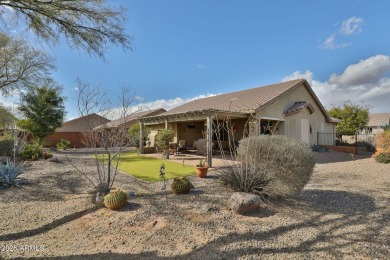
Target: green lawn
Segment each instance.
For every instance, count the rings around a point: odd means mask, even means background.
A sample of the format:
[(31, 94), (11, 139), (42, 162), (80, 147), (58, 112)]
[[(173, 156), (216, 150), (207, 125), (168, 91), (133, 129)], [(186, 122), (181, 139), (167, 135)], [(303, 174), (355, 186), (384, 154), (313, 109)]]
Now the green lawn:
[(172, 162), (168, 160), (164, 160), (151, 157), (143, 156), (138, 156), (138, 154), (134, 152), (130, 152), (121, 154), (121, 159), (119, 163), (119, 169), (138, 178), (146, 181), (153, 182), (161, 181), (159, 174), (161, 162), (165, 164), (165, 175), (166, 179), (170, 179), (181, 176), (187, 176), (196, 174), (196, 168), (193, 166), (189, 166), (178, 163)]

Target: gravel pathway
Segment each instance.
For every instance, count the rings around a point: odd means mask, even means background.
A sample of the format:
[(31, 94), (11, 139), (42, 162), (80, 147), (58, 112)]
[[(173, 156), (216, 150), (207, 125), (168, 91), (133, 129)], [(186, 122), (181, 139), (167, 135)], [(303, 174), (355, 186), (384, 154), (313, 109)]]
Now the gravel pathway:
[[(311, 181), (298, 197), (276, 203), (272, 209), (261, 209), (248, 216), (235, 215), (227, 209), (226, 204), (231, 192), (218, 184), (218, 171), (213, 171), (204, 179), (189, 177), (196, 188), (190, 194), (177, 196), (161, 190), (161, 183), (145, 183), (123, 173), (117, 175), (116, 187), (135, 192), (136, 196), (130, 199), (128, 205), (117, 211), (94, 207), (91, 201), (90, 186), (65, 158), (63, 154), (56, 154), (61, 163), (42, 161), (33, 162), (23, 176), (29, 180), (28, 184), (0, 191), (0, 259), (52, 258), (59, 259), (269, 259), (387, 259), (390, 254), (390, 165), (380, 164), (366, 156), (356, 155), (354, 162), (349, 154), (329, 152), (318, 154), (317, 164)], [(74, 164), (93, 170), (93, 162), (86, 154), (70, 153), (69, 157)]]

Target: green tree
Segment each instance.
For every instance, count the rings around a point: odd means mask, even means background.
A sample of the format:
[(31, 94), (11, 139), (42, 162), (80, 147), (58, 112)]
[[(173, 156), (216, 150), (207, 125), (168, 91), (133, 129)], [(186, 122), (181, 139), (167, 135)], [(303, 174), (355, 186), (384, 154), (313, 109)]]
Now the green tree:
[(65, 114), (64, 105), (64, 98), (60, 96), (61, 89), (50, 80), (45, 86), (39, 87), (29, 87), (29, 91), (21, 95), (21, 102), (19, 109), (25, 118), (17, 123), (19, 127), (28, 131), (33, 134), (34, 138), (36, 138), (41, 145), (43, 138), (53, 133), (54, 133), (57, 128), (61, 126)]
[(2, 104), (0, 102), (0, 129), (3, 128), (11, 128), (14, 122), (17, 120), (15, 116), (11, 113), (10, 109), (6, 107)]
[(174, 136), (174, 131), (170, 129), (165, 129), (158, 132), (155, 138), (156, 138), (156, 144), (161, 150), (162, 148), (164, 152), (163, 152), (165, 159), (169, 159), (169, 142), (172, 141), (172, 140)]
[[(128, 130), (130, 144), (136, 146), (139, 144), (140, 140), (140, 125), (138, 124), (133, 124)], [(144, 127), (143, 130), (143, 139), (147, 138), (151, 131), (151, 129), (147, 127)]]
[(11, 93), (14, 89), (22, 89), (27, 85), (38, 84), (44, 80), (47, 76), (55, 67), (53, 58), (44, 52), (29, 45), (25, 40), (11, 37), (5, 34), (0, 32), (0, 92), (6, 95)]
[(360, 131), (367, 125), (369, 118), (369, 109), (365, 107), (351, 103), (350, 101), (346, 101), (342, 106), (334, 107), (328, 111), (330, 116), (341, 120), (341, 121), (336, 127), (336, 136), (347, 135), (353, 135)]
[(16, 1), (0, 0), (0, 18), (5, 21), (8, 16), (15, 15), (10, 19), (9, 24), (13, 23), (20, 24), (21, 21), (40, 38), (50, 43), (58, 43), (63, 36), (68, 44), (72, 47), (80, 48), (104, 58), (105, 48), (108, 44), (119, 45), (129, 49), (132, 39), (125, 34), (123, 25), (126, 20), (124, 14), (126, 10), (122, 7), (116, 7), (108, 0), (20, 0)]

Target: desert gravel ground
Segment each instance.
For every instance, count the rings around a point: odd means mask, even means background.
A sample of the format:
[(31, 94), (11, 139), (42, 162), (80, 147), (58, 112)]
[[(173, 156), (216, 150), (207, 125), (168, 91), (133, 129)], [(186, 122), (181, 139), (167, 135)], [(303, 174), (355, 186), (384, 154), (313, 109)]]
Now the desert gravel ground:
[[(298, 197), (276, 202), (273, 208), (259, 210), (248, 216), (236, 215), (227, 209), (227, 201), (232, 193), (218, 184), (218, 171), (211, 171), (206, 179), (190, 178), (196, 189), (187, 195), (176, 196), (161, 190), (161, 183), (152, 184), (143, 182), (123, 173), (117, 175), (116, 187), (135, 192), (135, 197), (130, 198), (128, 205), (117, 211), (96, 207), (91, 203), (90, 186), (65, 158), (63, 154), (56, 154), (61, 163), (42, 161), (33, 162), (24, 175), (30, 182), (19, 187), (0, 190), (0, 258), (6, 259), (47, 258), (62, 259), (342, 259), (390, 259), (390, 165), (376, 163), (373, 158), (357, 154), (354, 162), (349, 154), (328, 152), (318, 154), (315, 171), (310, 182)], [(68, 154), (74, 164), (93, 169), (93, 162), (86, 154)]]

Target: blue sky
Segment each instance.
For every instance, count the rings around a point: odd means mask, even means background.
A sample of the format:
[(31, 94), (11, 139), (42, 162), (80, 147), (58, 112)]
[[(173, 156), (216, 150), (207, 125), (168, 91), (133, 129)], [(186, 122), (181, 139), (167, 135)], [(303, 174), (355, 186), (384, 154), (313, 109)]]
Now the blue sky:
[(119, 90), (121, 84), (126, 84), (133, 88), (140, 101), (144, 102), (146, 108), (164, 107), (168, 109), (198, 97), (235, 91), (278, 82), (294, 78), (306, 77), (326, 109), (347, 100), (370, 107), (370, 112), (390, 112), (390, 17), (387, 12), (390, 8), (390, 0), (299, 1), (277, 0), (273, 1), (171, 0), (162, 1), (154, 0), (124, 0), (119, 2), (128, 9), (126, 29), (128, 34), (134, 37), (133, 50), (128, 52), (114, 46), (108, 50), (106, 56), (107, 62), (77, 50), (73, 50), (64, 43), (48, 50), (57, 58), (57, 69), (53, 76), (64, 88), (64, 95), (68, 97), (66, 105), (69, 119), (78, 116), (73, 98), (75, 94), (74, 87), (77, 78), (95, 84), (99, 84), (114, 93)]

